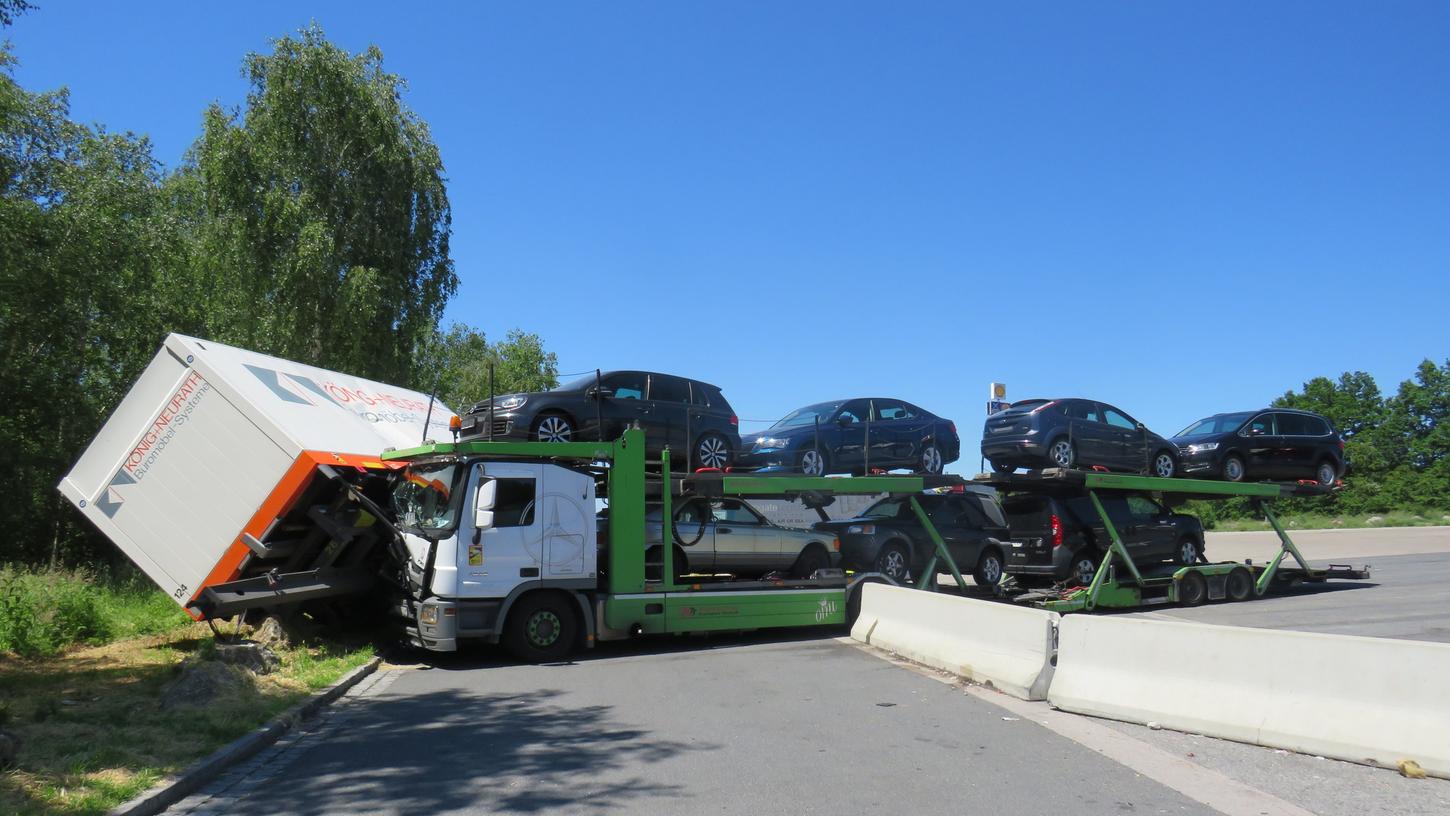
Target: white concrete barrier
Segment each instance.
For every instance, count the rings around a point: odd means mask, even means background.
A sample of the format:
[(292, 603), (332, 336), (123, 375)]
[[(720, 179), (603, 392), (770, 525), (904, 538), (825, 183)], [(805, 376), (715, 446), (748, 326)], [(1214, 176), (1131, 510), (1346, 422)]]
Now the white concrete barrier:
[(1430, 774), (1450, 778), (1450, 644), (1072, 614), (1060, 621), (1058, 659), (1048, 699), (1056, 707), (1073, 712), (1139, 723), (1157, 722), (1164, 727), (1334, 758), (1393, 767), (1402, 759), (1414, 759)]
[(864, 584), (861, 611), (850, 633), (853, 639), (996, 688), (1017, 697), (1030, 700), (1045, 699), (1052, 672), (1051, 664), (1053, 629), (1057, 613), (882, 584)]

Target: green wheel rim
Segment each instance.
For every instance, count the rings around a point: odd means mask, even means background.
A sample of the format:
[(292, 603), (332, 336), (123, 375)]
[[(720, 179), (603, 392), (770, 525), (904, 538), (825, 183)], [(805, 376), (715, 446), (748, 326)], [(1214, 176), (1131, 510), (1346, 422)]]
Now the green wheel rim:
[(562, 624), (559, 617), (551, 611), (541, 610), (530, 617), (527, 626), (527, 635), (531, 644), (538, 647), (549, 647), (559, 639)]

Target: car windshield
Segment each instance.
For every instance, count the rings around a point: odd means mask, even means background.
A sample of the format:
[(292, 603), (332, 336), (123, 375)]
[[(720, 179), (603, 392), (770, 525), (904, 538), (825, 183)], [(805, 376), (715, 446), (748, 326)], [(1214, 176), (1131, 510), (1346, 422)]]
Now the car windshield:
[(596, 374), (592, 373), (576, 379), (550, 390), (571, 391), (583, 390), (596, 384), (597, 380)]
[(395, 515), (402, 526), (426, 532), (445, 531), (455, 526), (460, 504), (460, 497), (455, 489), (457, 479), (461, 469), (456, 463), (443, 463), (411, 466), (404, 471), (403, 478), (392, 491), (392, 504)]
[(860, 517), (867, 518), (894, 519), (900, 517), (909, 510), (906, 498), (888, 498), (880, 501), (868, 508)]
[(777, 429), (810, 426), (814, 425), (818, 418), (822, 424), (828, 422), (842, 403), (838, 401), (812, 405), (801, 408), (791, 412), (771, 426), (771, 429)]
[(1238, 413), (1213, 416), (1195, 422), (1176, 435), (1178, 437), (1203, 436), (1236, 431), (1244, 422), (1256, 414), (1253, 412)]

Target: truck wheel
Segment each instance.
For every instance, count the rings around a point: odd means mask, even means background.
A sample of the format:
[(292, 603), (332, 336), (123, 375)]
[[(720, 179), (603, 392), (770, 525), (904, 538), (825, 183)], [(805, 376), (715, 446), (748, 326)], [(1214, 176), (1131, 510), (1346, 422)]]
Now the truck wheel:
[(1246, 568), (1236, 568), (1230, 572), (1226, 579), (1225, 589), (1228, 600), (1233, 601), (1242, 601), (1251, 598), (1254, 593), (1254, 584), (1252, 576)]
[(503, 641), (508, 651), (521, 661), (529, 663), (551, 662), (563, 659), (572, 651), (577, 635), (577, 620), (569, 598), (561, 594), (550, 592), (529, 594), (516, 603), (509, 613), (506, 623)]
[(980, 556), (973, 573), (974, 580), (978, 586), (986, 588), (994, 587), (1001, 581), (1004, 569), (1001, 553), (995, 549), (987, 549)]
[(899, 541), (892, 541), (885, 544), (879, 552), (874, 564), (874, 570), (900, 584), (907, 582), (910, 571), (910, 557), (908, 549)]
[(819, 545), (813, 544), (807, 547), (798, 557), (789, 574), (792, 579), (809, 579), (815, 571), (830, 567), (830, 558)]
[(1206, 580), (1200, 572), (1193, 571), (1184, 575), (1178, 582), (1178, 600), (1181, 606), (1194, 607), (1202, 604), (1207, 597), (1207, 585)]

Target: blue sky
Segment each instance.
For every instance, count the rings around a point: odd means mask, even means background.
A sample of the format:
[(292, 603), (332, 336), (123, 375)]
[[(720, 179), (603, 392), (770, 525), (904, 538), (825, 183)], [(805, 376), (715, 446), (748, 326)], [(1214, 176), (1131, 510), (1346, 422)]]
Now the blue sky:
[(411, 86), (406, 102), (429, 123), (447, 166), (460, 290), (447, 313), (499, 337), (514, 326), (542, 334), (564, 372), (629, 366), (682, 373), (719, 384), (744, 419), (770, 419), (804, 403), (855, 395), (900, 396), (956, 420), (965, 442), (961, 471), (974, 472), (988, 381), (1006, 381), (1010, 397), (1084, 395), (1114, 402), (1165, 435), (1208, 413), (1255, 407), (1311, 377), (1364, 369), (1391, 392), (1422, 358), (1450, 358), (1450, 5), (1442, 3), (995, 4), (749, 3), (441, 4), (415, 13), (394, 3), (98, 4), (43, 0), (9, 30), (27, 89), (70, 87), (74, 117), (150, 135), (160, 160), (174, 166), (197, 134), (205, 105), (242, 103), (241, 56), (315, 19), (333, 40), (354, 52), (374, 42)]

